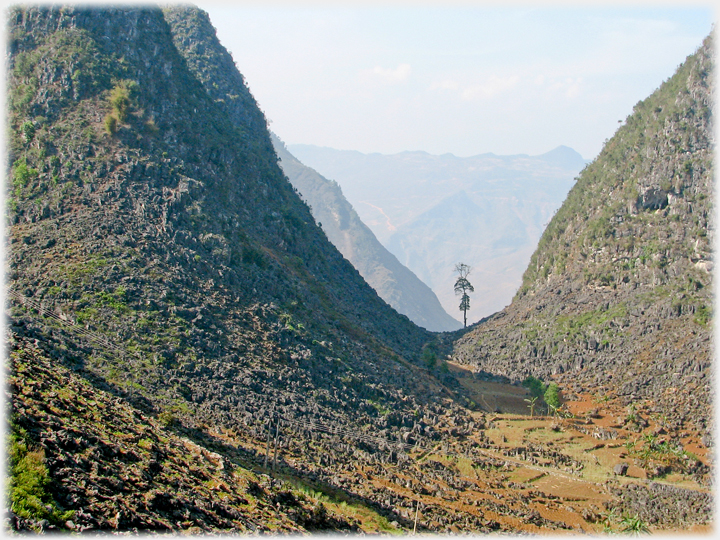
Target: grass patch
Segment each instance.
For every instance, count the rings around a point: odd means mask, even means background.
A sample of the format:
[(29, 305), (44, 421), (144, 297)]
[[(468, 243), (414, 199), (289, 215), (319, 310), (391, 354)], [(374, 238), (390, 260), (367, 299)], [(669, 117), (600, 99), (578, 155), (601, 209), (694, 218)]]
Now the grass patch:
[(8, 457), (11, 473), (9, 489), (11, 508), (16, 515), (23, 518), (36, 521), (45, 520), (61, 528), (65, 528), (63, 524), (74, 516), (74, 511), (64, 511), (58, 507), (49, 490), (51, 480), (44, 462), (44, 450), (31, 450), (27, 440), (27, 433), (11, 422), (11, 432), (8, 451)]

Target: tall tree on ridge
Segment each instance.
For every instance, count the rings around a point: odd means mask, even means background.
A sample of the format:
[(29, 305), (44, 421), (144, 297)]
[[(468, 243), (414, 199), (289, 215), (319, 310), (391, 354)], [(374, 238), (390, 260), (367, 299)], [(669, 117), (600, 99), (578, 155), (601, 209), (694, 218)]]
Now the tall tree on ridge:
[(464, 327), (467, 328), (467, 312), (470, 307), (470, 298), (467, 292), (474, 292), (474, 288), (467, 278), (472, 269), (470, 266), (463, 263), (458, 263), (455, 267), (455, 272), (458, 273), (458, 277), (455, 283), (454, 288), (455, 294), (462, 294), (461, 301), (459, 308), (464, 314)]

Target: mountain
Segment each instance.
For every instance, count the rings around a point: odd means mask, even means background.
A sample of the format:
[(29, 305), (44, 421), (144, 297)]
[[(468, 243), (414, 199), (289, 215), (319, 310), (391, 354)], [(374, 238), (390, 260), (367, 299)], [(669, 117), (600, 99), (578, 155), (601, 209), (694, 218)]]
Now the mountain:
[[(8, 140), (11, 186), (8, 208), (8, 287), (11, 329), (19, 338), (40, 347), (44, 355), (151, 417), (170, 419), (191, 433), (264, 433), (273, 417), (382, 430), (387, 437), (397, 437), (404, 421), (447, 392), (420, 362), (421, 348), (434, 337), (388, 306), (330, 243), (279, 168), (264, 118), (227, 52), (219, 43), (206, 14), (194, 8), (85, 8), (69, 6), (33, 6), (9, 11)], [(26, 448), (41, 448), (61, 506), (77, 509), (83, 504), (62, 490), (62, 470), (70, 465), (44, 436), (61, 428), (55, 423), (38, 430), (42, 410), (13, 401), (12, 426)], [(84, 517), (77, 513), (76, 527), (99, 527), (125, 508), (121, 499)], [(145, 490), (140, 480), (125, 481), (127, 497)], [(113, 470), (99, 469), (93, 478), (112, 483)], [(399, 422), (378, 413), (384, 406), (392, 410)], [(92, 421), (92, 404), (77, 406)], [(121, 520), (120, 529), (132, 528), (133, 523)]]
[[(370, 154), (304, 145), (289, 145), (288, 149), (301, 161), (327, 178), (337, 181), (363, 221), (390, 252), (433, 290), (448, 313), (458, 313), (459, 300), (454, 293), (454, 266), (462, 261), (474, 268), (469, 280), (475, 287), (468, 318), (474, 321), (500, 310), (509, 303), (521, 282), (523, 272), (545, 226), (562, 202), (573, 183), (573, 179), (586, 163), (578, 153), (567, 147), (561, 147), (539, 156), (499, 156), (490, 153), (464, 158), (448, 154), (437, 156), (422, 152), (404, 152), (393, 155)], [(454, 208), (453, 202), (461, 204), (462, 208)]]
[[(459, 361), (518, 381), (530, 376), (555, 379), (571, 394), (594, 394), (602, 398), (617, 397), (624, 408), (663, 419), (662, 426), (679, 438), (684, 431), (695, 430), (707, 439), (710, 435), (712, 413), (713, 243), (715, 235), (713, 182), (714, 132), (714, 68), (712, 40), (708, 39), (655, 93), (639, 103), (592, 163), (587, 166), (547, 227), (523, 277), (522, 285), (510, 306), (482, 323), (456, 343), (454, 356)], [(635, 413), (628, 413), (623, 422), (630, 422)]]
[[(611, 397), (589, 410), (587, 401), (564, 402), (573, 417), (529, 416), (527, 389), (500, 376), (470, 370), (448, 359), (452, 344), (463, 332), (435, 334), (420, 328), (386, 304), (330, 242), (279, 167), (265, 120), (205, 13), (195, 7), (88, 7), (47, 5), (8, 9), (7, 100), (7, 462), (8, 476), (5, 527), (10, 531), (134, 534), (158, 532), (187, 534), (324, 532), (409, 533), (596, 531), (638, 529), (707, 532), (712, 523), (711, 452), (697, 441), (664, 439), (662, 418), (644, 416), (622, 427), (613, 423), (622, 412)], [(635, 200), (643, 207), (663, 201), (649, 191)], [(706, 332), (707, 309), (695, 310), (699, 330)], [(600, 434), (618, 438), (614, 444), (596, 442)], [(687, 174), (705, 175), (699, 160)], [(707, 286), (693, 293), (708, 298)]]
[(462, 325), (445, 312), (432, 290), (407, 268), (398, 262), (397, 258), (382, 246), (371, 231), (361, 220), (350, 203), (346, 200), (339, 185), (326, 179), (310, 168), (305, 166), (291, 155), (282, 141), (273, 135), (273, 143), (282, 168), (290, 181), (309, 205), (312, 213), (330, 240), (387, 303), (421, 327), (434, 331), (450, 331), (459, 329)]

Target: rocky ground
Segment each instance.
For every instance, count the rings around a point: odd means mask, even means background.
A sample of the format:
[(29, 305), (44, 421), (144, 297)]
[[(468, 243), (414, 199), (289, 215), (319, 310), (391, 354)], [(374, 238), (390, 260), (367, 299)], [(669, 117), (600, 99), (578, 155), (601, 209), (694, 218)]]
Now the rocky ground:
[[(20, 530), (289, 532), (313, 530), (410, 531), (415, 526), (429, 532), (594, 530), (623, 528), (608, 512), (630, 512), (645, 496), (643, 490), (612, 491), (649, 480), (677, 487), (653, 499), (671, 507), (691, 493), (708, 495), (709, 235), (695, 244), (691, 275), (658, 250), (627, 270), (628, 286), (650, 295), (618, 312), (615, 305), (578, 307), (591, 289), (593, 302), (626, 290), (603, 283), (598, 274), (582, 282), (550, 279), (526, 298), (562, 298), (562, 314), (555, 311), (559, 303), (520, 303), (504, 316), (518, 326), (503, 332), (496, 324), (501, 315), (483, 326), (487, 341), (468, 334), (458, 345), (455, 357), (475, 367), (477, 373), (461, 376), (444, 361), (458, 334), (439, 336), (420, 329), (385, 305), (318, 229), (309, 211), (281, 173), (262, 116), (237, 71), (225, 75), (244, 88), (232, 107), (235, 124), (176, 49), (166, 16), (160, 9), (36, 6), (10, 9), (8, 91), (11, 190), (8, 217), (9, 375), (13, 513), (7, 526)], [(555, 373), (572, 412), (571, 401), (595, 399), (612, 407), (577, 418), (516, 418), (502, 408), (524, 396), (507, 383), (526, 373), (527, 359), (548, 378)], [(644, 232), (673, 218), (676, 208), (681, 222), (692, 210), (699, 231), (708, 227), (708, 197), (702, 198), (708, 168), (701, 155), (684, 170), (679, 199), (654, 211), (652, 196), (639, 199)], [(663, 529), (709, 522), (704, 495), (692, 495), (693, 510), (672, 523), (664, 510), (643, 518)], [(526, 326), (528, 312), (554, 318), (561, 326)], [(488, 408), (483, 393), (493, 383), (497, 404)], [(620, 383), (602, 383), (619, 372), (629, 376)], [(644, 289), (652, 275), (666, 281)]]
[[(421, 408), (409, 418), (381, 410), (382, 422), (359, 427), (312, 414), (294, 415), (279, 407), (265, 418), (240, 414), (234, 427), (185, 423), (167, 414), (142, 412), (114, 389), (76, 364), (59, 361), (37, 341), (15, 334), (10, 343), (12, 409), (11, 424), (28, 448), (40, 453), (50, 479), (48, 490), (59, 510), (74, 509), (74, 514), (61, 522), (11, 516), (11, 528), (28, 529), (279, 532), (308, 530), (365, 531), (489, 532), (493, 531), (526, 532), (622, 530), (624, 517), (637, 516), (652, 530), (664, 531), (689, 527), (700, 531), (712, 521), (709, 454), (696, 433), (674, 438), (655, 419), (636, 412), (632, 420), (619, 418), (622, 406), (587, 396), (567, 401), (564, 410), (575, 413), (573, 418), (538, 417), (468, 410), (447, 399)], [(515, 393), (518, 406), (525, 394)], [(513, 394), (509, 384), (502, 393)]]

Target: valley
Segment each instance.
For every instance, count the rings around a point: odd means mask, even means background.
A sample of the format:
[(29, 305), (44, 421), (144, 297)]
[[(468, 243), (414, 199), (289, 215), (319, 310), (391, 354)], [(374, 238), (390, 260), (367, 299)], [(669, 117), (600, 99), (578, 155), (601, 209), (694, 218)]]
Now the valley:
[[(359, 429), (348, 429), (282, 415), (274, 416), (278, 433), (265, 427), (241, 430), (212, 427), (189, 429), (162, 417), (155, 421), (61, 367), (26, 340), (18, 340), (11, 351), (16, 418), (42, 441), (48, 471), (65, 489), (59, 500), (64, 507), (83, 506), (63, 526), (72, 530), (130, 529), (205, 532), (223, 528), (246, 533), (326, 530), (393, 533), (416, 531), (456, 533), (469, 530), (481, 532), (620, 532), (631, 525), (629, 516), (639, 515), (650, 531), (706, 533), (712, 512), (707, 448), (691, 434), (679, 439), (667, 434), (659, 417), (648, 417), (644, 429), (628, 419), (627, 410), (597, 396), (578, 396), (564, 404), (569, 418), (497, 412), (462, 411), (448, 399), (429, 409), (420, 421), (432, 424), (432, 430), (394, 440)], [(496, 395), (521, 394), (513, 385), (492, 383)], [(112, 455), (125, 466), (95, 466), (103, 454)]]
[(394, 155), (369, 154), (303, 145), (290, 145), (288, 149), (295, 157), (327, 178), (336, 181), (362, 220), (389, 251), (434, 291), (447, 313), (461, 319), (453, 289), (455, 264), (462, 260), (473, 268), (472, 281), (477, 290), (468, 315), (471, 323), (508, 306), (522, 279), (522, 275), (544, 228), (563, 201), (586, 162), (572, 148), (560, 147), (539, 156), (482, 154), (475, 156), (433, 155), (422, 152), (405, 152)]
[[(584, 168), (542, 234), (511, 304), (464, 329), (433, 331), (410, 316), (391, 306), (331, 237), (285, 171), (261, 109), (204, 11), (192, 6), (83, 7), (50, 5), (15, 7), (8, 11), (8, 162), (6, 338), (8, 405), (6, 532), (111, 534), (448, 533), (709, 533), (713, 528), (713, 252), (713, 45), (710, 37), (654, 94), (638, 104), (595, 161)], [(348, 223), (358, 217), (328, 179), (314, 178), (314, 185)], [(512, 250), (526, 225), (511, 204), (505, 238), (496, 248)], [(439, 299), (416, 283), (411, 297), (424, 296), (436, 323), (444, 318)], [(491, 204), (459, 193), (439, 202), (455, 210)], [(368, 234), (367, 253), (389, 260)], [(545, 156), (547, 171), (557, 166), (558, 155)], [(429, 229), (441, 222), (426, 211)], [(483, 232), (476, 222), (466, 234)]]

